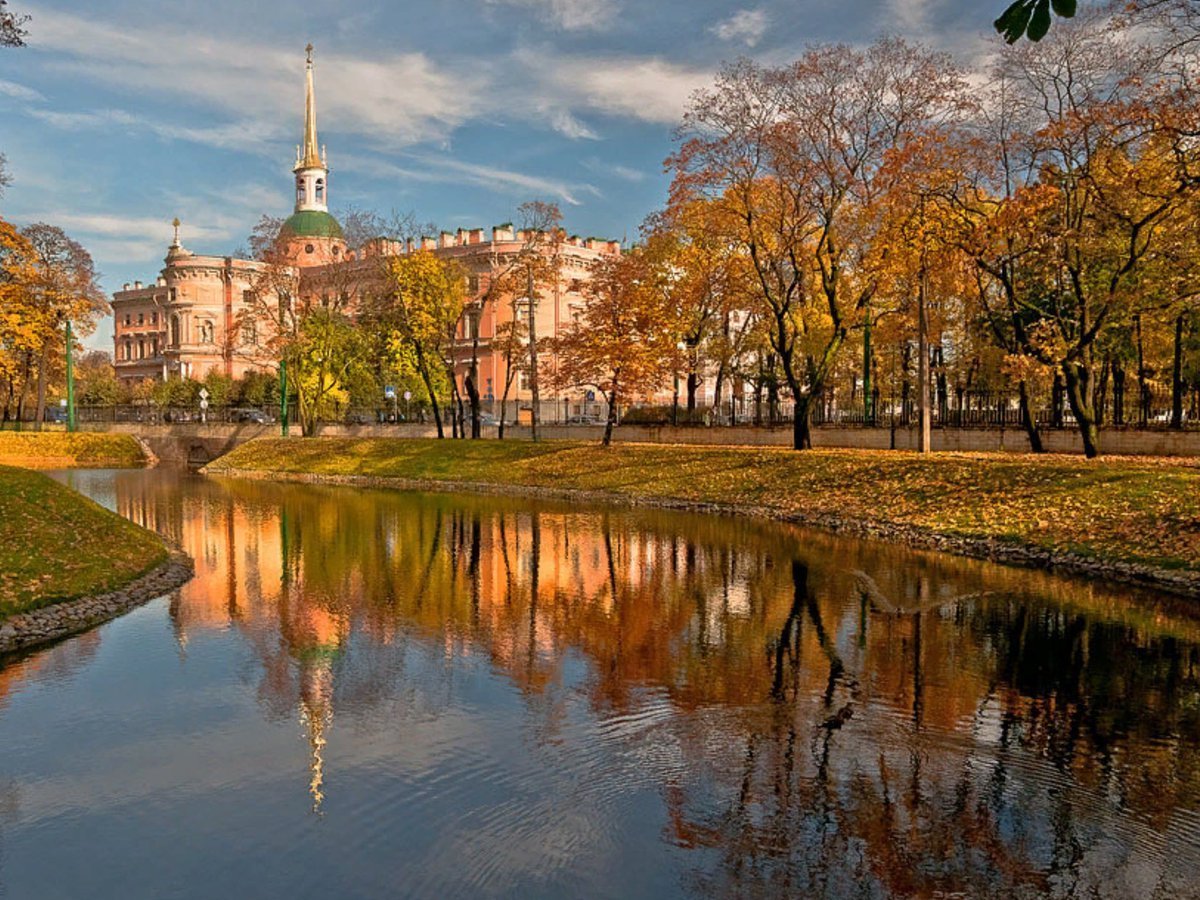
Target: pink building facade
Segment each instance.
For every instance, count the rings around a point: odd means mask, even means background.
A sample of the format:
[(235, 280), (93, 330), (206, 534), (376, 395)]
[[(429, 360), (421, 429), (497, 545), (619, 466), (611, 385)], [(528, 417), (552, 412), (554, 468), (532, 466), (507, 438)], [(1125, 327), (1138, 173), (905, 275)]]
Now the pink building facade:
[[(504, 355), (494, 345), (498, 328), (515, 316), (529, 318), (529, 298), (502, 298), (490, 303), (479, 302), (492, 278), (532, 244), (534, 235), (513, 230), (512, 225), (467, 229), (405, 242), (377, 240), (355, 252), (348, 251), (340, 225), (328, 211), (329, 175), (327, 157), (317, 138), (311, 45), (306, 64), (304, 137), (293, 166), (296, 194), (294, 212), (284, 223), (280, 234), (285, 264), (291, 268), (301, 297), (316, 298), (334, 281), (353, 295), (363, 295), (378, 276), (379, 258), (424, 251), (458, 262), (468, 275), (468, 298), (454, 352), (460, 389), (473, 353), (477, 353), (480, 394), (489, 406), (499, 401), (508, 375)], [(174, 239), (168, 248), (163, 268), (152, 284), (133, 283), (114, 293), (114, 362), (119, 377), (129, 381), (178, 377), (200, 379), (214, 371), (238, 379), (253, 371), (274, 371), (279, 361), (263, 355), (261, 336), (243, 323), (255, 289), (261, 290), (266, 264), (255, 260), (193, 254), (182, 245), (177, 219)], [(560, 277), (554, 289), (541, 291), (533, 304), (538, 339), (554, 337), (570, 322), (584, 301), (580, 291), (597, 259), (622, 252), (618, 242), (571, 236), (556, 243)], [(543, 414), (552, 418), (600, 413), (600, 405), (583, 390), (562, 396), (543, 390)], [(529, 386), (524, 376), (517, 376), (508, 395), (515, 408), (530, 401)], [(553, 358), (543, 361), (553, 369)]]

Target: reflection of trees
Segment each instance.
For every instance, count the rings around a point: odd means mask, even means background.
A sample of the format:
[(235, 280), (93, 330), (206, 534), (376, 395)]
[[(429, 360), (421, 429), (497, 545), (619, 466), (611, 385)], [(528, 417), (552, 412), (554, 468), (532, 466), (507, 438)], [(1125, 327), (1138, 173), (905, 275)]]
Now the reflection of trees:
[(559, 728), (567, 659), (585, 660), (587, 704), (599, 720), (636, 712), (654, 697), (670, 703), (669, 732), (689, 774), (662, 775), (672, 841), (720, 859), (699, 881), (717, 893), (1069, 893), (1119, 883), (1124, 871), (1149, 864), (1135, 830), (1114, 828), (1131, 814), (1167, 833), (1177, 811), (1200, 808), (1200, 688), (1196, 623), (1164, 604), (1025, 572), (730, 519), (529, 504), (507, 499), (412, 495), (240, 482), (198, 481), (186, 494), (131, 479), (117, 499), (123, 511), (173, 534), (198, 561), (198, 574), (171, 609), (180, 638), (210, 627), (235, 627), (253, 650), (263, 711), (305, 720), (312, 751), (314, 804), (321, 803), (323, 740), (334, 718), (404, 702), (409, 641), (442, 655), (448, 674), (459, 657), (482, 654), (522, 692), (544, 738)]

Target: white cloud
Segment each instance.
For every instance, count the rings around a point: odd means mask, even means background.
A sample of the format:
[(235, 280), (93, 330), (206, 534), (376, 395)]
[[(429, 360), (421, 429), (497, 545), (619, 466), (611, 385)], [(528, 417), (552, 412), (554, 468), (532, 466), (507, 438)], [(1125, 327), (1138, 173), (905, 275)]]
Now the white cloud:
[[(299, 48), (287, 52), (274, 45), (249, 43), (227, 35), (213, 37), (141, 24), (135, 30), (109, 26), (52, 10), (37, 12), (39, 47), (57, 53), (46, 65), (85, 76), (90, 80), (132, 90), (184, 98), (227, 117), (228, 121), (213, 128), (197, 127), (174, 120), (139, 123), (164, 136), (244, 149), (300, 136), (298, 123), (302, 108), (303, 55)], [(423, 53), (397, 53), (375, 59), (359, 56), (318, 56), (317, 74), (319, 123), (324, 126), (364, 135), (377, 142), (402, 145), (442, 137), (475, 114), (478, 78), (443, 70)], [(338, 98), (323, 114), (322, 98)]]
[(768, 15), (762, 8), (739, 10), (727, 19), (711, 27), (709, 31), (723, 41), (744, 43), (748, 47), (755, 47), (765, 34), (768, 26)]
[(909, 31), (925, 30), (930, 9), (933, 4), (933, 0), (887, 0), (895, 20), (902, 30)]
[(18, 100), (29, 102), (44, 100), (44, 96), (37, 91), (24, 85), (14, 82), (0, 79), (0, 95), (12, 97)]
[(548, 17), (554, 24), (563, 29), (571, 31), (600, 30), (606, 28), (620, 14), (621, 6), (620, 0), (487, 0), (491, 5), (499, 4), (529, 8)]
[(644, 181), (647, 176), (646, 172), (622, 165), (609, 163), (597, 158), (592, 158), (584, 161), (583, 166), (590, 171), (615, 177), (633, 183)]
[(712, 70), (689, 67), (655, 57), (609, 57), (555, 56), (547, 51), (527, 48), (515, 52), (513, 60), (539, 75), (537, 89), (544, 93), (540, 108), (544, 111), (573, 111), (579, 108), (656, 124), (671, 125), (678, 123), (692, 93), (712, 83)]
[(473, 184), (492, 190), (502, 189), (521, 194), (556, 198), (570, 205), (579, 205), (578, 195), (582, 192), (599, 193), (593, 186), (585, 184), (572, 184), (561, 180), (518, 172), (491, 165), (471, 163), (444, 156), (418, 154), (412, 156), (413, 165), (403, 166), (376, 158), (356, 156), (343, 157), (342, 168), (379, 178), (391, 178), (425, 182), (463, 184)]

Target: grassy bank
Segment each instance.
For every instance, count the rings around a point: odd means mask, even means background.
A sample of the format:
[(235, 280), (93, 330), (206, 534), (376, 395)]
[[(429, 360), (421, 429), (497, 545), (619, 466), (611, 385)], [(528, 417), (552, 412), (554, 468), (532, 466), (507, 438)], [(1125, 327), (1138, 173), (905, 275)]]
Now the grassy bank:
[(0, 466), (0, 620), (14, 613), (117, 588), (166, 561), (169, 552), (159, 538), (44, 475), (27, 470)]
[(33, 468), (65, 468), (69, 467), (112, 468), (135, 467), (144, 465), (146, 461), (141, 448), (133, 437), (127, 434), (46, 432), (20, 432), (0, 431), (0, 464)]
[(605, 450), (591, 443), (332, 439), (261, 439), (248, 443), (207, 467), (210, 472), (246, 471), (498, 484), (555, 490), (585, 490), (639, 500), (666, 500), (749, 507), (785, 518), (821, 524), (867, 525), (886, 534), (889, 528), (1026, 547), (1085, 558), (1200, 574), (1200, 465), (1173, 460), (1117, 458), (1089, 461), (1074, 457), (983, 454), (938, 454), (925, 457), (910, 453), (820, 449), (801, 453), (780, 449), (621, 444)]

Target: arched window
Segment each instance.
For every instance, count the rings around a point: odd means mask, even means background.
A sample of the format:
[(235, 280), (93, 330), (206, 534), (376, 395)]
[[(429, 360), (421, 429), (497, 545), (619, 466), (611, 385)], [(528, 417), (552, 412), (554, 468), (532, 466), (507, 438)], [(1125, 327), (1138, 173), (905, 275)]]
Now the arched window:
[(303, 204), (305, 201), (305, 179), (301, 176), (296, 178), (296, 195), (297, 203)]
[(323, 178), (318, 178), (315, 183), (315, 198), (316, 202), (320, 203), (324, 202), (325, 196), (325, 183)]
[(181, 340), (181, 325), (179, 316), (176, 314), (171, 316), (170, 321), (170, 345), (176, 347), (180, 346)]

